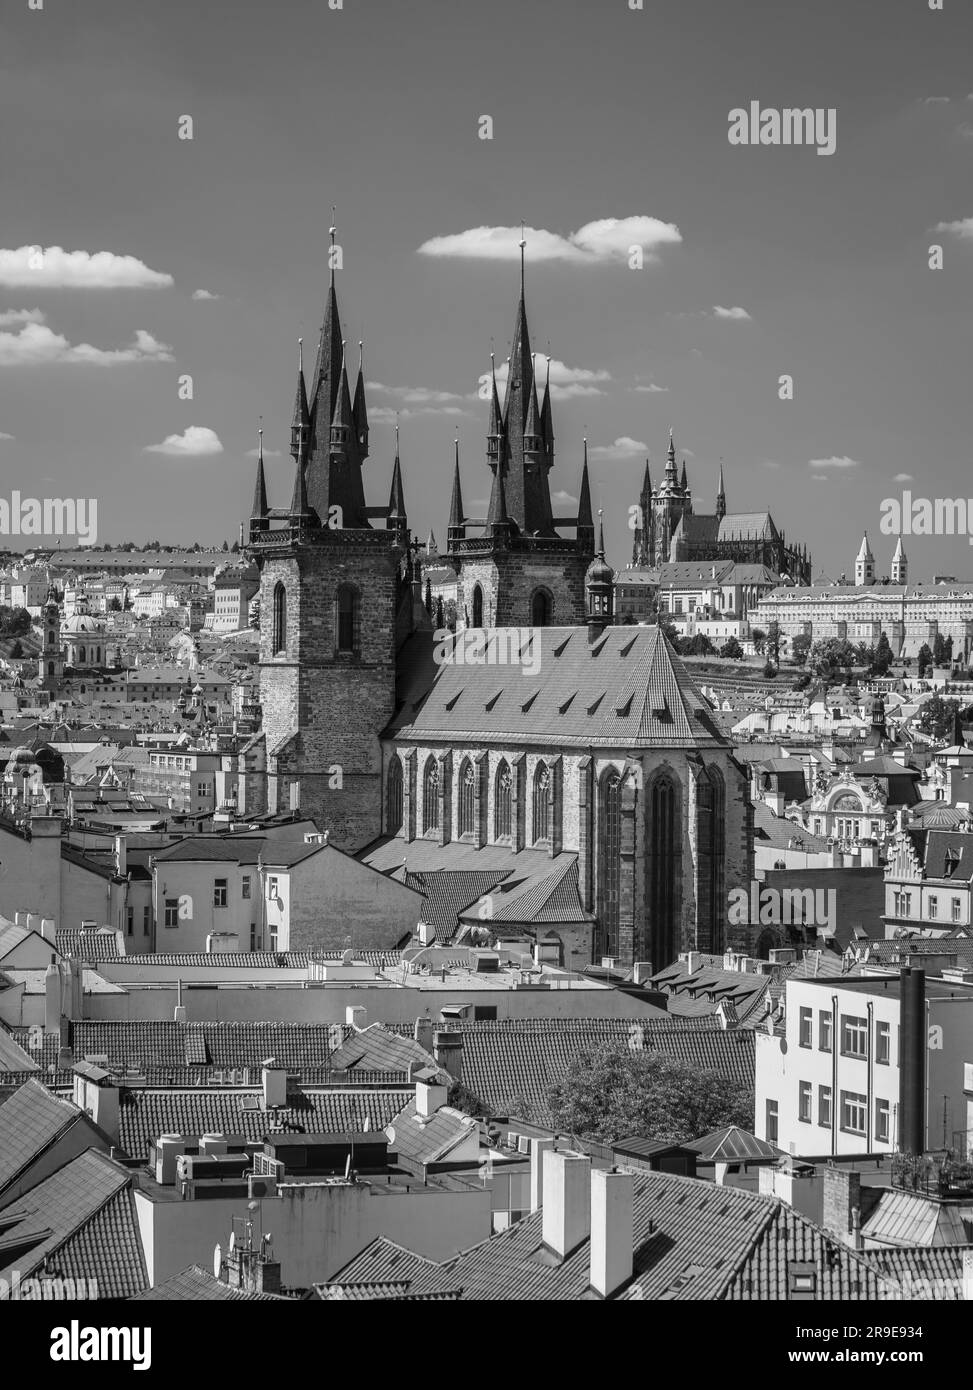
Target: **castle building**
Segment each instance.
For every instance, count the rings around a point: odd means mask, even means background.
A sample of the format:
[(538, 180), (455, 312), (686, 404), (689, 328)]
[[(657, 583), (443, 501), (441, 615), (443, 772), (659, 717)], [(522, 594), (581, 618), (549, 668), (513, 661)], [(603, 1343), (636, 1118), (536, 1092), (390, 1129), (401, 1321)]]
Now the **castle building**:
[(805, 546), (787, 546), (785, 534), (779, 531), (769, 512), (728, 513), (722, 463), (720, 469), (715, 510), (711, 515), (695, 512), (685, 459), (678, 475), (673, 434), (670, 430), (665, 476), (660, 486), (654, 489), (647, 460), (636, 516), (632, 563), (635, 568), (656, 569), (669, 562), (732, 561), (739, 564), (762, 565), (794, 583), (807, 584), (811, 579), (811, 558)]
[(613, 572), (596, 540), (585, 459), (577, 516), (554, 517), (549, 484), (555, 446), (549, 382), (539, 400), (529, 343), (522, 268), (515, 337), (503, 409), (492, 377), (487, 458), (493, 476), (489, 512), (483, 523), (466, 516), (456, 461), (446, 556), (457, 577), (457, 631), (434, 631), (425, 598), (418, 544), (411, 543), (397, 441), (388, 505), (367, 506), (361, 481), (369, 436), (362, 373), (351, 398), (332, 275), (314, 374), (309, 384), (299, 368), (293, 428), (294, 488), (289, 508), (270, 508), (260, 448), (247, 549), (260, 574), (260, 729), (240, 754), (240, 815), (300, 807), (339, 847), (358, 851), (367, 864), (429, 888), (431, 874), (451, 879), (442, 896), (484, 923), (475, 908), (485, 885), (502, 882), (488, 926), (573, 933), (584, 965), (604, 954), (661, 968), (686, 949), (749, 948), (749, 928), (728, 923), (728, 890), (752, 878), (752, 829), (747, 777), (707, 705), (660, 629), (614, 626)]

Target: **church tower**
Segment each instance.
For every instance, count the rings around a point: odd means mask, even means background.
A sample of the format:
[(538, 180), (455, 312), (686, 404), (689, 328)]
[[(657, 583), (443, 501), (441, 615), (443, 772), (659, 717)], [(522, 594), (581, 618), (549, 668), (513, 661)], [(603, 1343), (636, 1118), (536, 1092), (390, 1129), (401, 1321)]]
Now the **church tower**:
[(652, 497), (653, 527), (654, 531), (652, 565), (656, 566), (669, 562), (672, 537), (684, 514), (692, 514), (692, 502), (688, 484), (685, 462), (683, 462), (682, 479), (677, 478), (676, 457), (673, 432), (670, 428), (670, 433), (665, 474), (662, 484)]
[(891, 564), (891, 572), (890, 579), (893, 584), (902, 585), (907, 584), (908, 564), (901, 537), (899, 536)]
[(859, 587), (875, 584), (875, 561), (869, 545), (866, 533), (863, 537), (860, 549), (855, 564), (855, 585)]
[(379, 734), (395, 710), (396, 651), (415, 628), (409, 535), (397, 449), (389, 506), (366, 506), (361, 467), (368, 455), (368, 426), (361, 355), (354, 399), (350, 390), (335, 287), (333, 248), (331, 278), (309, 393), (300, 359), (291, 438), (295, 480), (288, 508), (268, 507), (261, 440), (248, 551), (260, 574), (260, 702), (263, 730), (242, 753), (243, 813), (298, 811), (315, 819), (337, 845), (355, 851), (381, 832), (381, 757)]
[(42, 639), (42, 648), (38, 658), (38, 675), (40, 688), (54, 693), (63, 681), (64, 661), (60, 639), (60, 614), (56, 587), (49, 582), (48, 592), (41, 615)]
[[(577, 516), (554, 517), (548, 478), (555, 462), (549, 358), (542, 400), (539, 396), (525, 305), (524, 252), (526, 243), (522, 239), (520, 294), (502, 409), (494, 366), (491, 370), (487, 460), (491, 473), (490, 502), (485, 520), (463, 516), (458, 459), (454, 474), (447, 557), (458, 576), (457, 619), (459, 627), (570, 626), (585, 622), (585, 574), (595, 552), (586, 451), (583, 463)], [(561, 529), (574, 530), (574, 537), (562, 537)]]

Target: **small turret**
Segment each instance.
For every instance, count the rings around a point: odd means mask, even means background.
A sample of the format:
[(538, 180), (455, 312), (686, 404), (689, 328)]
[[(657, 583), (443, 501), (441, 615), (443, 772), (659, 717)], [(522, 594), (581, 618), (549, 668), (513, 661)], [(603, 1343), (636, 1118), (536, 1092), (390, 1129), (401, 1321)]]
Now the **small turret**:
[(363, 366), (363, 343), (359, 340), (359, 369), (353, 404), (353, 415), (355, 432), (358, 444), (359, 457), (361, 461), (368, 457), (368, 442), (369, 430), (365, 397), (365, 388)]
[(465, 520), (461, 487), (459, 456), (459, 442), (458, 437), (455, 441), (455, 457), (453, 487), (447, 537), (447, 547), (450, 552), (454, 551), (459, 542), (465, 539)]
[(599, 538), (596, 556), (588, 568), (585, 578), (586, 611), (589, 639), (592, 643), (613, 621), (614, 573), (605, 558), (602, 513), (599, 509)]
[(297, 458), (302, 446), (307, 450), (310, 434), (310, 419), (303, 367), (303, 339), (299, 339), (299, 365), (298, 382), (291, 428), (291, 453), (293, 458)]

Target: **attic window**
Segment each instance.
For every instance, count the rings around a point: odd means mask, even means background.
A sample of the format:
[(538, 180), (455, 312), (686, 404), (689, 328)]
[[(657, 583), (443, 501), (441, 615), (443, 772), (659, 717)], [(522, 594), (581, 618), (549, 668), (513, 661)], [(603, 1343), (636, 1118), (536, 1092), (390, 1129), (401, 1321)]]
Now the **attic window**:
[(571, 640), (569, 636), (556, 646), (553, 650), (554, 657), (557, 658), (561, 655)]
[(526, 702), (521, 707), (523, 713), (527, 713), (535, 701), (539, 692), (537, 691), (530, 695)]
[(573, 692), (564, 702), (559, 705), (558, 710), (559, 714), (565, 714), (570, 707), (578, 692)]
[(462, 689), (450, 698), (450, 699), (445, 702), (445, 710), (452, 710), (463, 692)]
[(606, 692), (602, 692), (602, 694), (598, 696), (592, 704), (587, 707), (587, 714), (590, 716), (595, 714), (604, 698)]
[(485, 708), (487, 711), (491, 711), (498, 701), (503, 692), (502, 688), (497, 691), (495, 695), (485, 703)]
[(599, 656), (607, 643), (608, 639), (607, 635), (591, 647), (590, 654), (593, 658)]
[(619, 655), (623, 657), (628, 655), (636, 643), (637, 638), (633, 638), (621, 648)]
[(633, 700), (633, 696), (631, 694), (624, 703), (616, 707), (616, 714), (621, 717), (627, 717), (630, 713)]

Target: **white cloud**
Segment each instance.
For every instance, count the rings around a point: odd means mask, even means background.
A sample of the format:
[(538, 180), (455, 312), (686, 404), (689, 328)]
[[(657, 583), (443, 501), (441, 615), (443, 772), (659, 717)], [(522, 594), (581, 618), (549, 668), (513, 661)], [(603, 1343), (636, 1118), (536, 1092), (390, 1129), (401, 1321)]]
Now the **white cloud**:
[(552, 494), (551, 501), (557, 504), (577, 505), (579, 500), (578, 498), (565, 491), (561, 490)]
[(859, 462), (847, 456), (833, 456), (829, 458), (811, 459), (807, 466), (817, 469), (835, 469), (840, 470), (860, 467)]
[(928, 105), (949, 104), (951, 99), (949, 96), (931, 96), (923, 99), (923, 103)]
[[(264, 458), (278, 458), (283, 456), (282, 451), (271, 449), (265, 447), (263, 451)], [(256, 459), (258, 456), (258, 448), (255, 447), (246, 452), (246, 457)]]
[[(627, 261), (632, 246), (640, 246), (647, 260), (657, 260), (658, 248), (682, 243), (682, 236), (677, 226), (647, 216), (607, 218), (590, 222), (568, 235), (530, 227), (523, 230), (527, 257), (532, 264), (544, 261), (559, 261), (579, 265)], [(431, 257), (508, 261), (520, 259), (521, 227), (479, 226), (459, 233), (431, 238), (418, 247), (418, 253)]]
[(393, 407), (368, 407), (368, 418), (370, 424), (394, 424), (396, 420), (401, 421), (412, 418), (430, 415), (468, 417), (469, 411), (453, 406), (404, 407), (398, 410)]
[(774, 460), (764, 460), (762, 466), (771, 470), (779, 470), (780, 466), (780, 463)]
[(212, 293), (204, 289), (196, 289), (191, 296), (194, 301), (216, 301), (222, 297), (218, 294)]
[(591, 448), (589, 452), (593, 456), (615, 457), (616, 458), (638, 456), (645, 456), (648, 452), (648, 446), (644, 443), (627, 436), (622, 436), (615, 439), (613, 444), (609, 446), (598, 446)]
[[(610, 373), (603, 369), (596, 370), (570, 367), (558, 359), (552, 357), (550, 365), (551, 400), (565, 400), (580, 397), (600, 395), (604, 394), (599, 384), (611, 380)], [(535, 354), (535, 375), (540, 396), (547, 377), (547, 361), (541, 354)], [(505, 361), (498, 365), (496, 375), (501, 394), (509, 372), (509, 364)]]
[(825, 475), (821, 474), (815, 474), (811, 476), (813, 481), (821, 483), (826, 483), (831, 480)]
[(668, 392), (669, 388), (652, 383), (648, 384), (638, 384), (633, 388), (635, 392), (648, 394), (663, 393)]
[(956, 134), (963, 139), (973, 139), (973, 122), (962, 122), (956, 129)]
[(914, 476), (906, 472), (900, 472), (894, 476), (894, 481), (901, 482), (912, 481)]
[(136, 257), (119, 255), (109, 252), (66, 251), (57, 245), (43, 249), (36, 246), (24, 246), (17, 249), (0, 249), (0, 284), (12, 287), (99, 289), (168, 287), (174, 283), (171, 275), (152, 270)]
[(101, 349), (86, 343), (71, 345), (62, 334), (57, 333), (43, 322), (44, 316), (34, 311), (21, 311), (30, 315), (17, 332), (0, 332), (0, 366), (90, 365), (111, 366), (147, 361), (169, 362), (174, 360), (171, 348), (157, 340), (145, 330), (137, 329), (132, 343), (122, 349)]
[(0, 432), (0, 441), (13, 441), (15, 437), (8, 433)]
[(751, 316), (742, 306), (724, 307), (716, 304), (713, 308), (713, 316), (718, 319), (738, 321), (751, 321)]
[(937, 232), (945, 232), (953, 234), (964, 240), (973, 240), (973, 217), (949, 222), (940, 222), (932, 229)]
[(199, 457), (219, 454), (223, 452), (223, 445), (214, 431), (207, 427), (188, 426), (182, 435), (171, 434), (160, 444), (144, 447), (144, 452), (155, 453), (173, 457)]
[(0, 311), (0, 329), (7, 328), (29, 323), (42, 323), (46, 320), (44, 313), (38, 309), (26, 309), (22, 310), (16, 310)]
[(392, 387), (370, 380), (366, 385), (366, 389), (376, 393), (389, 395), (407, 405), (429, 407), (449, 404), (463, 401), (464, 397), (456, 393), (436, 390), (422, 387)]

